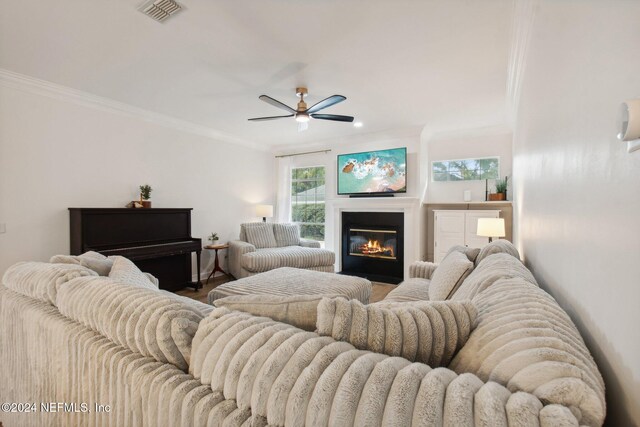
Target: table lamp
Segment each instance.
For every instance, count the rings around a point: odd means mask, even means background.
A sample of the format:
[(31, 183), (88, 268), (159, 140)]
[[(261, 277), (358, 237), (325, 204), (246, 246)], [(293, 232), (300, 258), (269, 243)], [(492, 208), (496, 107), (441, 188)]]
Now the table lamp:
[(493, 237), (505, 237), (505, 223), (503, 218), (478, 218), (477, 229), (476, 235), (483, 237), (488, 237), (491, 243)]
[(266, 218), (270, 218), (273, 217), (273, 206), (271, 205), (257, 205), (256, 208), (256, 215), (263, 218), (263, 222), (266, 222)]

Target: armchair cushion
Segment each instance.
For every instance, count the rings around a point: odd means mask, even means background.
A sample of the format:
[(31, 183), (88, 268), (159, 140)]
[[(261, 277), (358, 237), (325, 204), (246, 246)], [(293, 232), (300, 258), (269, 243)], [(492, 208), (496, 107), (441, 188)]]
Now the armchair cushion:
[(270, 248), (260, 249), (243, 255), (241, 263), (242, 267), (251, 272), (263, 272), (282, 267), (291, 267), (304, 269), (309, 268), (327, 266), (332, 266), (335, 262), (335, 254), (329, 250), (296, 246), (289, 246), (280, 248)]
[(316, 241), (316, 240), (301, 238), (300, 241), (299, 245), (303, 247), (314, 248), (320, 248), (320, 242)]
[(300, 229), (298, 224), (277, 224), (273, 224), (273, 229), (278, 247), (295, 246), (300, 244)]
[(248, 223), (240, 225), (242, 229), (241, 234), (246, 236), (246, 241), (254, 246), (258, 249), (267, 248), (272, 248), (277, 247), (277, 244), (273, 229), (273, 224), (256, 222), (257, 223)]

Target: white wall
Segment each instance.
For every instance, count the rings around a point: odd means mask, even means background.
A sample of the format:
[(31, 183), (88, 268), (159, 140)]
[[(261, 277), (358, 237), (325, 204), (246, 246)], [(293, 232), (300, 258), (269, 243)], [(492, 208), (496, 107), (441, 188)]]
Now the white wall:
[(626, 153), (626, 144), (616, 140), (616, 117), (622, 100), (640, 96), (640, 3), (631, 1), (544, 0), (540, 2), (534, 22), (525, 71), (514, 139), (514, 170), (516, 239), (527, 264), (540, 282), (568, 312), (578, 327), (605, 378), (608, 408), (607, 425), (616, 426), (640, 425), (640, 152)]
[[(256, 219), (253, 204), (273, 201), (273, 157), (269, 154), (143, 121), (137, 118), (24, 91), (0, 84), (0, 223), (6, 223), (6, 234), (0, 234), (0, 274), (10, 265), (21, 260), (48, 260), (52, 254), (69, 253), (69, 220), (68, 207), (122, 207), (129, 201), (137, 198), (137, 186), (148, 182), (154, 189), (152, 197), (154, 207), (192, 207), (192, 236), (204, 239), (213, 231), (218, 232), (222, 242), (238, 236), (240, 222)], [(211, 254), (203, 250), (203, 269), (211, 269)]]
[[(512, 131), (501, 127), (465, 131), (457, 134), (437, 134), (428, 138), (426, 144), (427, 154), (426, 159), (428, 163), (422, 166), (426, 169), (427, 189), (427, 203), (464, 202), (463, 194), (465, 190), (471, 190), (472, 201), (485, 201), (486, 181), (437, 182), (431, 181), (431, 163), (435, 161), (490, 157), (500, 157), (500, 177), (512, 176)], [(495, 180), (489, 180), (489, 192), (495, 192)], [(511, 185), (508, 191), (508, 198), (511, 199)]]

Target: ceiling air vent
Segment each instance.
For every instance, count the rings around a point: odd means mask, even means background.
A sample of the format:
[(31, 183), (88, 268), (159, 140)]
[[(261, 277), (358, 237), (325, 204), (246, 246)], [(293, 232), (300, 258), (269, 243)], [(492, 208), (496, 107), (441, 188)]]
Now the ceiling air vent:
[(182, 6), (173, 0), (153, 0), (144, 4), (140, 9), (143, 13), (147, 15), (157, 21), (162, 22), (182, 9)]

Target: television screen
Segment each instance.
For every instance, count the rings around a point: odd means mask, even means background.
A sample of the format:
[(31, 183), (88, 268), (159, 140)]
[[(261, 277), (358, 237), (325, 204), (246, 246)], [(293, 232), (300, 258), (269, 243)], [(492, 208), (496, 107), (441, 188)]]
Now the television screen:
[(338, 194), (342, 195), (404, 193), (406, 192), (406, 147), (393, 149), (338, 155)]

